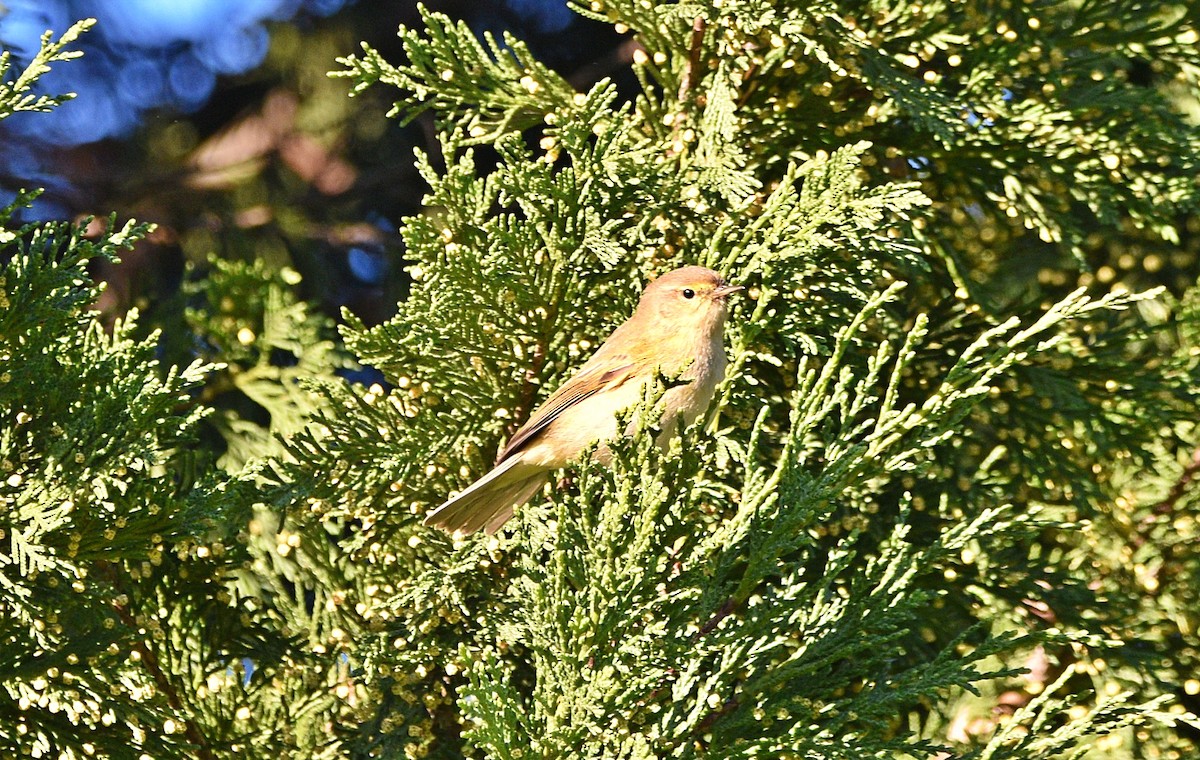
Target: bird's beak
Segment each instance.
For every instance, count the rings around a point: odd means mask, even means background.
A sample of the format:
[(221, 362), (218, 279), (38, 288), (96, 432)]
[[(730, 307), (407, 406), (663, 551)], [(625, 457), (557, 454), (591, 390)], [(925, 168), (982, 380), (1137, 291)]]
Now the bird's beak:
[(717, 299), (723, 300), (731, 294), (745, 289), (745, 286), (735, 285), (723, 285), (713, 290), (713, 297)]

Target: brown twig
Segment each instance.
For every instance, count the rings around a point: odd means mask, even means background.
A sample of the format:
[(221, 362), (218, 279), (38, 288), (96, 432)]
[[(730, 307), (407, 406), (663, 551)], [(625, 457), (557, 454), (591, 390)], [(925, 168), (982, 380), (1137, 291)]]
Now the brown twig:
[(754, 61), (746, 71), (742, 78), (742, 82), (749, 82), (746, 89), (738, 100), (737, 105), (739, 109), (743, 107), (754, 92), (757, 90), (760, 80), (753, 76), (758, 72), (759, 64)]
[(678, 99), (681, 104), (685, 102), (691, 89), (697, 80), (704, 35), (706, 28), (706, 21), (701, 17), (696, 17), (693, 24), (689, 61), (680, 85)]
[(1190, 460), (1164, 498), (1151, 509), (1151, 513), (1140, 520), (1131, 541), (1136, 548), (1144, 545), (1146, 541), (1146, 532), (1154, 525), (1158, 517), (1168, 515), (1174, 512), (1177, 505), (1200, 473), (1200, 448), (1196, 448), (1193, 452)]
[(717, 720), (735, 710), (740, 706), (740, 702), (737, 697), (731, 697), (723, 703), (721, 707), (710, 712), (699, 722), (693, 731), (693, 735), (702, 736), (706, 733)]
[(512, 411), (512, 420), (506, 427), (506, 440), (511, 438), (525, 423), (532, 411), (539, 383), (537, 382), (546, 362), (546, 340), (539, 340), (533, 350), (530, 365), (526, 368), (519, 398), (515, 407)]
[(1200, 471), (1200, 447), (1192, 452), (1191, 460), (1184, 468), (1180, 476), (1170, 489), (1166, 497), (1153, 508), (1153, 513), (1157, 515), (1164, 515), (1173, 512), (1177, 503), (1183, 496)]
[(697, 635), (697, 638), (706, 635), (714, 630), (719, 623), (736, 609), (737, 603), (733, 597), (729, 597), (713, 615), (713, 617), (702, 627)]

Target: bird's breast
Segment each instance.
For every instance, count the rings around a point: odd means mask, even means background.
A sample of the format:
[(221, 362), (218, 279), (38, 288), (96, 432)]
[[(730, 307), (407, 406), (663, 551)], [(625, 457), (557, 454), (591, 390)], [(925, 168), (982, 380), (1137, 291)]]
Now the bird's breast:
[(707, 410), (717, 386), (724, 378), (727, 362), (722, 343), (717, 335), (716, 339), (703, 341), (693, 349), (695, 359), (680, 377), (691, 382), (670, 389), (664, 396), (664, 427), (669, 428), (673, 426), (666, 424), (668, 417), (681, 416), (685, 425), (690, 425)]

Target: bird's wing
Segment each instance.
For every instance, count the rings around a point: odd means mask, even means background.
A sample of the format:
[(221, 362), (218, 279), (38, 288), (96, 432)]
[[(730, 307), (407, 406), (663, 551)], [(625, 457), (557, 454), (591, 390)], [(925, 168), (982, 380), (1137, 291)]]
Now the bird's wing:
[(527, 442), (548, 426), (568, 409), (585, 399), (599, 392), (618, 387), (636, 374), (637, 364), (629, 360), (612, 369), (598, 369), (590, 370), (586, 367), (557, 390), (535, 411), (531, 417), (513, 436), (497, 458), (497, 464), (503, 462), (517, 452)]

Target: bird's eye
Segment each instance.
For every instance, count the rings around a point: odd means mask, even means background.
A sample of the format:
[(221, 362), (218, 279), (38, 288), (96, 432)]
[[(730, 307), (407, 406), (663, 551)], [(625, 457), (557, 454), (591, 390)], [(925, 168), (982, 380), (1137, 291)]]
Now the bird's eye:
[(695, 297), (695, 291), (690, 288), (685, 288), (682, 292), (683, 297), (687, 299), (691, 299)]

